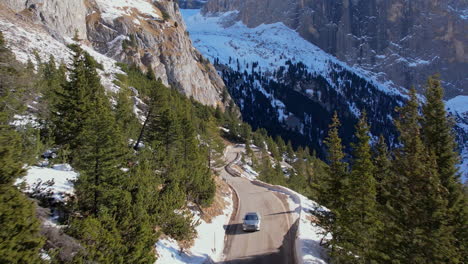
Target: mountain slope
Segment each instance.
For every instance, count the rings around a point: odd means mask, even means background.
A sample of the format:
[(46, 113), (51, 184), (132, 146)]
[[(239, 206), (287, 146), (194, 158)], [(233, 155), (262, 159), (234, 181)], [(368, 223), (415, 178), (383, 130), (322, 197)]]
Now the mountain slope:
[[(390, 82), (383, 84), (377, 81), (378, 76), (364, 70), (351, 68), (302, 38), (295, 32), (280, 23), (264, 25), (251, 29), (239, 22), (227, 27), (222, 26), (230, 23), (237, 12), (228, 12), (216, 17), (205, 17), (193, 10), (182, 10), (195, 45), (199, 50), (214, 61), (232, 95), (240, 108), (244, 118), (255, 127), (264, 127), (274, 134), (280, 134), (288, 139), (292, 139), (295, 144), (311, 144), (319, 153), (324, 154), (321, 144), (333, 112), (338, 111), (344, 125), (344, 131), (352, 131), (355, 122), (361, 110), (366, 110), (372, 121), (374, 135), (384, 134), (391, 143), (395, 140), (395, 133), (391, 128), (393, 109), (401, 103), (404, 97), (398, 89)], [(347, 144), (352, 140), (351, 132), (343, 135)]]
[(401, 87), (415, 86), (423, 89), (426, 77), (435, 73), (440, 73), (447, 91), (447, 99), (460, 94), (467, 95), (467, 80), (464, 76), (468, 66), (467, 46), (468, 40), (466, 32), (468, 25), (467, 15), (468, 5), (467, 1), (444, 0), (440, 1), (414, 0), (360, 0), (356, 1), (326, 0), (311, 1), (297, 0), (211, 0), (204, 6), (203, 13), (208, 15), (230, 11), (239, 11), (234, 21), (241, 21), (251, 29), (264, 24), (270, 24), (280, 22), (299, 33), (303, 38), (352, 66), (357, 66), (377, 73), (381, 73)]
[[(252, 29), (237, 20), (240, 12), (232, 11), (203, 16), (198, 10), (182, 10), (188, 29), (196, 47), (206, 56), (214, 62), (229, 89), (231, 94), (241, 110), (244, 119), (255, 128), (262, 127), (267, 128), (270, 133), (281, 135), (286, 139), (290, 139), (297, 145), (309, 145), (321, 155), (325, 152), (321, 143), (325, 136), (333, 112), (337, 111), (343, 124), (342, 136), (346, 145), (353, 141), (352, 132), (360, 111), (365, 109), (371, 123), (372, 136), (384, 135), (389, 143), (395, 142), (396, 136), (392, 120), (395, 115), (394, 109), (401, 104), (405, 97), (405, 90), (381, 75), (356, 67), (351, 67), (302, 38), (298, 33), (281, 23), (263, 24)], [(467, 143), (463, 139), (466, 134), (466, 120), (458, 119), (459, 123), (457, 129), (462, 149)]]

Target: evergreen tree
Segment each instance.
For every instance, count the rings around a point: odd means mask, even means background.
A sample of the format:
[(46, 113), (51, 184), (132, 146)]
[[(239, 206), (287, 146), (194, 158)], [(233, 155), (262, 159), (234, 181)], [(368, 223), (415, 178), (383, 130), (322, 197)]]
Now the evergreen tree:
[(16, 109), (17, 102), (13, 102), (19, 97), (15, 93), (17, 89), (12, 81), (13, 79), (17, 79), (17, 85), (22, 83), (21, 77), (24, 67), (19, 65), (12, 54), (6, 47), (5, 39), (0, 31), (0, 221), (1, 225), (0, 232), (0, 263), (41, 263), (39, 252), (44, 242), (39, 233), (39, 222), (35, 216), (35, 207), (13, 184), (15, 180), (24, 175), (25, 172), (23, 168), (24, 161), (21, 160), (21, 154), (23, 150), (21, 147), (21, 139), (18, 134), (10, 125), (11, 119), (13, 115), (12, 109)]
[(448, 219), (448, 226), (446, 232), (453, 233), (456, 239), (452, 243), (452, 247), (447, 249), (447, 263), (459, 263), (466, 262), (468, 254), (468, 210), (468, 204), (459, 179), (456, 165), (459, 160), (454, 137), (452, 131), (453, 125), (448, 117), (443, 99), (444, 93), (440, 79), (436, 75), (428, 79), (425, 96), (427, 101), (423, 106), (423, 116), (422, 129), (423, 137), (426, 148), (434, 152), (437, 166), (437, 170), (441, 183), (444, 188), (444, 195), (448, 202), (448, 211), (446, 216)]
[(328, 173), (328, 177), (325, 190), (321, 195), (321, 201), (327, 206), (332, 209), (339, 210), (343, 208), (345, 203), (344, 198), (342, 195), (342, 191), (346, 182), (347, 170), (348, 164), (343, 161), (345, 156), (339, 133), (340, 122), (336, 111), (325, 142), (328, 148), (328, 158), (329, 164)]
[(392, 176), (392, 166), (390, 158), (390, 154), (388, 150), (388, 147), (383, 136), (384, 135), (380, 135), (379, 139), (375, 148), (375, 156), (373, 160), (375, 170), (374, 174), (376, 181), (377, 202), (381, 205), (386, 205), (386, 197), (392, 194), (385, 188), (387, 187), (386, 183)]
[(122, 191), (120, 187), (123, 183), (120, 167), (122, 165), (126, 150), (126, 144), (117, 125), (111, 110), (110, 102), (100, 82), (100, 78), (96, 70), (96, 62), (88, 54), (84, 54), (84, 70), (86, 81), (86, 92), (89, 96), (89, 101), (87, 101), (85, 107), (89, 112), (83, 120), (81, 130), (76, 139), (80, 144), (74, 149), (75, 153), (74, 165), (80, 172), (80, 176), (77, 181), (75, 187), (80, 208), (85, 212), (90, 212), (97, 215), (102, 206), (109, 208), (111, 212), (115, 211), (118, 206), (118, 198)]
[(376, 199), (376, 183), (374, 177), (374, 168), (371, 157), (371, 152), (369, 130), (366, 118), (366, 114), (364, 111), (356, 127), (356, 132), (355, 136), (358, 142), (352, 144), (353, 150), (353, 159), (352, 170), (349, 176), (348, 182), (344, 188), (342, 194), (346, 202), (346, 206), (338, 211), (333, 227), (333, 237), (331, 245), (335, 248), (332, 252), (333, 263), (371, 263), (376, 257), (375, 247), (378, 229), (380, 225), (378, 218)]
[(116, 263), (124, 263), (125, 246), (124, 245), (115, 220), (108, 212), (101, 212), (99, 216), (91, 216), (84, 218), (76, 218), (72, 220), (67, 230), (68, 233), (79, 240), (84, 247), (85, 248), (74, 257), (74, 263), (103, 263), (107, 264)]
[(156, 214), (159, 203), (159, 193), (158, 189), (161, 184), (161, 180), (152, 162), (152, 155), (150, 151), (146, 149), (141, 149), (138, 154), (138, 165), (132, 168), (126, 186), (127, 196), (121, 202), (118, 214), (118, 223), (126, 248), (126, 252), (124, 258), (124, 263), (154, 263), (155, 259), (154, 244), (159, 235), (154, 228), (156, 224)]
[(82, 144), (79, 140), (78, 134), (82, 133), (85, 121), (91, 113), (90, 104), (92, 100), (91, 88), (89, 87), (87, 78), (84, 51), (77, 45), (71, 45), (70, 47), (74, 52), (72, 66), (69, 77), (70, 81), (63, 86), (63, 90), (58, 92), (56, 104), (52, 106), (53, 114), (53, 120), (55, 128), (55, 142), (61, 146), (68, 146), (72, 151)]
[(119, 127), (121, 131), (125, 132), (127, 139), (134, 139), (138, 136), (139, 126), (138, 120), (133, 111), (133, 103), (131, 99), (131, 89), (124, 87), (122, 87), (117, 96), (117, 104), (115, 108), (115, 117)]
[(446, 263), (445, 252), (450, 249), (450, 233), (444, 233), (446, 226), (446, 209), (447, 203), (443, 198), (441, 191), (434, 154), (426, 149), (421, 138), (421, 128), (420, 124), (421, 118), (418, 111), (418, 103), (416, 91), (412, 88), (409, 100), (405, 106), (399, 109), (399, 117), (395, 122), (400, 134), (400, 141), (402, 145), (396, 152), (394, 164), (395, 176), (388, 181), (388, 190), (391, 194), (386, 201), (385, 211), (387, 220), (381, 244), (386, 246), (382, 252), (387, 255), (383, 257), (385, 261), (401, 263)]
[(286, 145), (286, 150), (289, 161), (290, 163), (294, 158), (294, 152), (291, 141), (289, 139), (287, 146)]

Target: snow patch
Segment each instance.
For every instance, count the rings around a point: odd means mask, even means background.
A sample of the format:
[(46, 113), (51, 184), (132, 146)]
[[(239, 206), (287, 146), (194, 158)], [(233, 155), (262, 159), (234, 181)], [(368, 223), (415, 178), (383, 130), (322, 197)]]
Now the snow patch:
[(52, 193), (52, 197), (58, 201), (62, 201), (68, 196), (74, 193), (73, 182), (78, 178), (78, 173), (74, 171), (69, 164), (57, 164), (50, 168), (45, 168), (33, 166), (27, 170), (27, 175), (20, 179), (16, 180), (16, 185), (21, 185), (24, 181), (25, 187), (25, 192), (29, 193), (34, 192), (35, 187), (41, 186), (45, 188), (42, 192), (48, 193)]
[(233, 210), (233, 203), (230, 196), (228, 197), (224, 197), (228, 205), (223, 211), (223, 214), (213, 218), (210, 224), (201, 219), (199, 212), (194, 212), (195, 214), (194, 220), (200, 223), (196, 228), (198, 236), (195, 240), (193, 246), (186, 252), (181, 252), (178, 242), (169, 238), (161, 239), (157, 242), (156, 247), (158, 258), (156, 264), (179, 264), (186, 263), (199, 264), (222, 261), (223, 256), (225, 231), (224, 226), (228, 224)]
[(456, 113), (460, 115), (468, 115), (468, 96), (465, 96), (461, 95), (451, 99), (446, 102), (446, 107), (449, 112)]
[(143, 0), (95, 0), (101, 12), (101, 16), (105, 21), (111, 22), (115, 19), (124, 16), (132, 16), (134, 10), (136, 10), (139, 14), (148, 16), (154, 19), (161, 19), (155, 7), (151, 1)]

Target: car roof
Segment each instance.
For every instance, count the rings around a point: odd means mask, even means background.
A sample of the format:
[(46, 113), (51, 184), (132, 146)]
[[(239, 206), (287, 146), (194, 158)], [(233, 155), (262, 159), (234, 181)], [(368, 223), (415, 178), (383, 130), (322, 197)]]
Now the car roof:
[(256, 212), (249, 212), (245, 214), (248, 215), (258, 215), (256, 216), (260, 215)]

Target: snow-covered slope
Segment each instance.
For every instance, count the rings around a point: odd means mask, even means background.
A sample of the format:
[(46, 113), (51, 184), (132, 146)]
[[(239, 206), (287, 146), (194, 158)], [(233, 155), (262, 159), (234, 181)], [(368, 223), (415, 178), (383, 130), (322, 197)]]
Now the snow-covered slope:
[(196, 229), (198, 236), (195, 240), (193, 246), (184, 252), (181, 251), (177, 241), (169, 238), (160, 239), (156, 245), (156, 249), (158, 256), (157, 264), (181, 264), (185, 263), (198, 264), (210, 263), (214, 262), (221, 261), (223, 256), (225, 232), (224, 226), (228, 224), (233, 210), (233, 203), (230, 195), (229, 197), (224, 197), (227, 205), (222, 214), (213, 218), (209, 223), (203, 220), (198, 212), (194, 212), (195, 214), (194, 221), (200, 222)]
[[(305, 142), (314, 144), (317, 138), (321, 138), (326, 127), (314, 116), (324, 115), (324, 111), (341, 111), (328, 101), (338, 101), (334, 95), (327, 98), (323, 91), (316, 88), (328, 85), (344, 99), (339, 104), (345, 105), (351, 115), (357, 116), (365, 105), (371, 124), (382, 122), (390, 125), (395, 104), (391, 102), (393, 97), (398, 101), (405, 96), (405, 89), (386, 79), (385, 75), (371, 72), (357, 67), (351, 67), (337, 59), (301, 37), (298, 33), (282, 23), (264, 24), (250, 28), (238, 20), (239, 11), (231, 11), (202, 15), (200, 10), (186, 9), (181, 11), (194, 44), (203, 54), (216, 64), (222, 65), (218, 69), (243, 113), (244, 118), (254, 126), (268, 126), (272, 121), (290, 130), (300, 132), (293, 135), (296, 139), (302, 135), (309, 137)], [(301, 84), (301, 80), (292, 80), (279, 90), (287, 88), (301, 93), (303, 98), (313, 99), (297, 101), (299, 97), (289, 100), (284, 96), (280, 97), (279, 92), (265, 89), (270, 80), (281, 83), (276, 74), (279, 71), (290, 71), (289, 63), (303, 63), (308, 74), (325, 79), (326, 83), (320, 82)], [(463, 162), (461, 169), (465, 179), (468, 178), (468, 135), (468, 120), (467, 116), (468, 96), (458, 96), (447, 102), (447, 109), (455, 116), (457, 123), (457, 138), (462, 150)], [(318, 101), (323, 107), (301, 116), (292, 110), (299, 105), (311, 105)], [(262, 120), (260, 109), (269, 112), (265, 115), (276, 117), (277, 120)], [(229, 69), (236, 70), (237, 74), (230, 74)], [(393, 133), (384, 129), (378, 133)], [(276, 129), (272, 133), (286, 134)], [(383, 94), (371, 91), (374, 87)], [(257, 108), (249, 109), (256, 105), (262, 105)], [(347, 72), (344, 77), (339, 73)], [(352, 84), (358, 79), (359, 84)], [(306, 112), (301, 108), (299, 112)], [(381, 111), (374, 114), (376, 110)]]
[[(51, 55), (60, 63), (70, 64), (71, 60), (71, 50), (62, 42), (52, 37), (40, 27), (32, 27), (22, 26), (21, 21), (12, 21), (13, 23), (2, 20), (0, 15), (0, 30), (3, 34), (9, 47), (15, 55), (18, 61), (25, 63), (29, 60), (35, 64), (37, 64), (36, 58), (34, 54), (36, 51), (42, 61), (48, 61)], [(98, 70), (100, 74), (102, 83), (109, 91), (116, 92), (120, 89), (113, 83), (116, 78), (116, 74), (124, 74), (116, 64), (116, 61), (97, 52), (91, 46), (82, 45), (82, 47), (96, 59), (96, 61), (103, 65), (103, 70)], [(73, 41), (67, 37), (65, 41), (71, 44)]]
[[(113, 1), (105, 0), (95, 0), (100, 10), (105, 10), (102, 15), (102, 16), (106, 21), (111, 22), (115, 19), (125, 16), (130, 16), (137, 15), (135, 16), (144, 15), (149, 19), (161, 19), (159, 12), (151, 3), (145, 0), (111, 0)], [(133, 14), (133, 10), (137, 10), (136, 14)]]
[(459, 144), (461, 151), (461, 156), (462, 162), (459, 167), (463, 182), (468, 182), (468, 96), (458, 96), (446, 102), (446, 106), (447, 110), (451, 113), (456, 122), (457, 140)]
[[(182, 14), (195, 47), (214, 62), (216, 58), (223, 64), (237, 67), (237, 58), (240, 62), (241, 71), (245, 70), (245, 63), (258, 62), (259, 66), (256, 71), (275, 71), (280, 65), (284, 65), (286, 61), (301, 62), (308, 66), (311, 71), (330, 78), (330, 64), (337, 64), (348, 70), (352, 70), (368, 80), (374, 85), (386, 93), (401, 95), (401, 89), (388, 80), (383, 80), (376, 74), (357, 68), (352, 68), (304, 39), (295, 31), (289, 28), (282, 23), (264, 24), (254, 28), (249, 28), (241, 22), (234, 22), (238, 12), (234, 11), (223, 13), (218, 16), (204, 16), (197, 9), (181, 9)], [(330, 83), (334, 82), (329, 79)]]
[[(264, 127), (271, 133), (283, 136), (286, 140), (290, 139), (296, 144), (309, 145), (321, 155), (323, 151), (322, 142), (334, 111), (337, 111), (345, 127), (344, 131), (352, 131), (356, 120), (362, 110), (366, 110), (371, 121), (374, 135), (384, 134), (389, 142), (394, 142), (395, 134), (390, 127), (394, 113), (393, 109), (400, 104), (405, 96), (405, 90), (382, 78), (378, 75), (359, 68), (352, 68), (304, 39), (296, 32), (281, 23), (263, 24), (251, 29), (235, 19), (238, 11), (233, 11), (204, 17), (198, 10), (181, 10), (195, 47), (214, 62), (223, 78), (233, 97), (238, 104), (245, 120), (255, 128)], [(345, 140), (349, 144), (352, 134), (347, 133)]]
[(26, 176), (17, 180), (16, 184), (19, 185), (24, 183), (24, 191), (28, 193), (39, 192), (43, 194), (49, 193), (55, 200), (62, 201), (74, 193), (73, 185), (73, 181), (77, 179), (78, 173), (73, 170), (68, 164), (56, 164), (51, 168), (39, 167), (35, 166), (28, 168)]

